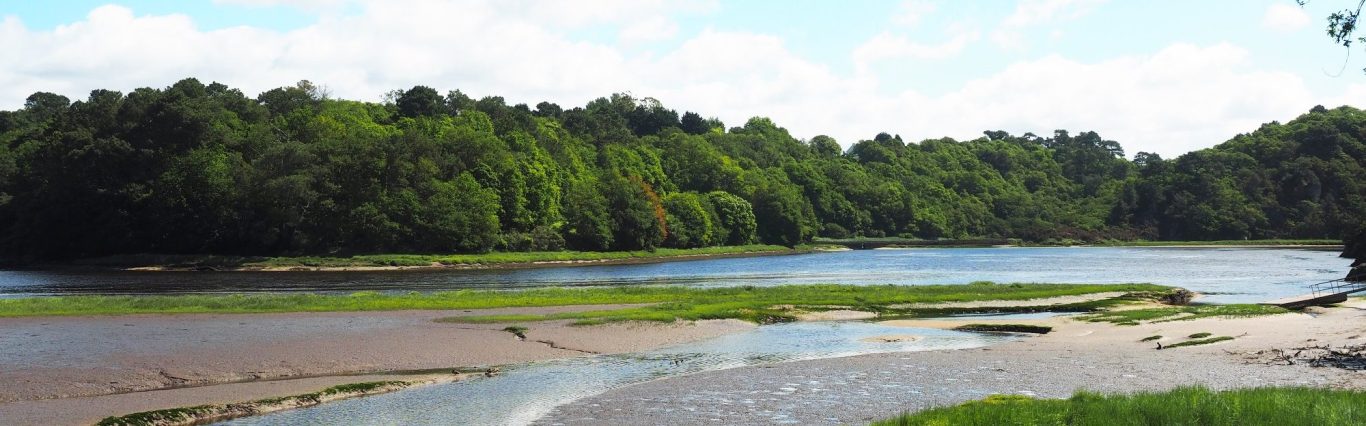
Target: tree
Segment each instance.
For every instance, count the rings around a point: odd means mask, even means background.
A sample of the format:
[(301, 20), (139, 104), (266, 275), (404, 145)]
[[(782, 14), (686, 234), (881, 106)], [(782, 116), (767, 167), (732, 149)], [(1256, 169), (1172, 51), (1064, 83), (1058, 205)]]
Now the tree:
[(667, 214), (668, 234), (665, 245), (678, 248), (692, 248), (714, 245), (713, 224), (710, 216), (715, 213), (709, 213), (706, 207), (705, 200), (700, 194), (693, 192), (672, 193), (663, 198), (663, 206)]
[(724, 191), (714, 191), (706, 194), (707, 200), (716, 214), (716, 219), (713, 223), (716, 229), (715, 233), (718, 243), (728, 245), (743, 245), (753, 243), (756, 239), (757, 224), (751, 204), (742, 198)]
[(411, 118), (425, 116), (434, 116), (444, 111), (444, 100), (436, 90), (430, 87), (419, 85), (405, 91), (397, 98), (395, 102), (399, 116)]
[[(1363, 6), (1366, 6), (1366, 0), (1362, 0), (1354, 7), (1341, 10), (1330, 14), (1327, 19), (1328, 23), (1326, 30), (1327, 35), (1337, 44), (1350, 49), (1353, 42), (1358, 41), (1366, 42), (1366, 37), (1353, 37), (1357, 30), (1357, 25)], [(1302, 7), (1307, 4), (1310, 0), (1296, 0), (1296, 3)], [(1366, 72), (1365, 68), (1362, 72)]]

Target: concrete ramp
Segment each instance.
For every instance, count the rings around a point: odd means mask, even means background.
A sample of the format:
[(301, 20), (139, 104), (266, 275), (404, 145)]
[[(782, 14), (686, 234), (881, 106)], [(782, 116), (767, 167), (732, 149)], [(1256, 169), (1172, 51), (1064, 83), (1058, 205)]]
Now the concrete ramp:
[(1366, 282), (1358, 281), (1347, 281), (1339, 279), (1310, 285), (1311, 293), (1298, 296), (1290, 297), (1261, 303), (1261, 304), (1278, 306), (1288, 309), (1299, 309), (1310, 306), (1314, 306), (1345, 302), (1352, 293), (1366, 292)]

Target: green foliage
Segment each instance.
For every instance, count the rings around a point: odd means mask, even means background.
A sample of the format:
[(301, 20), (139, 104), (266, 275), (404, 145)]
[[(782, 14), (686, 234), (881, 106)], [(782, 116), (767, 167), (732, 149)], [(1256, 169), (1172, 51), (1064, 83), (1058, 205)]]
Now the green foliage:
[(733, 129), (693, 111), (680, 115), (656, 100), (617, 94), (569, 110), (549, 103), (510, 106), (499, 96), (480, 99), (423, 86), (392, 92), (386, 104), (337, 100), (307, 81), (267, 91), (254, 99), (221, 84), (186, 79), (162, 89), (143, 88), (126, 94), (98, 89), (79, 102), (51, 93), (34, 93), (20, 110), (0, 112), (0, 256), (36, 260), (138, 253), (267, 255), (506, 250), (625, 250), (761, 243), (797, 246), (814, 238), (1017, 239), (1032, 243), (1180, 240), (1337, 239), (1366, 221), (1366, 113), (1353, 108), (1316, 109), (1288, 123), (1271, 123), (1214, 147), (1170, 159), (1140, 152), (1129, 162), (1119, 144), (1092, 132), (1056, 131), (1046, 137), (991, 131), (974, 140), (937, 139), (913, 142), (883, 132), (846, 150), (826, 135), (800, 141), (769, 118), (756, 117)]
[(712, 218), (716, 213), (708, 211), (706, 198), (697, 193), (685, 192), (670, 194), (663, 199), (663, 206), (667, 214), (668, 230), (668, 236), (665, 244), (671, 247), (684, 248), (692, 248), (713, 245), (716, 241), (715, 235), (716, 231)]
[(986, 300), (1016, 300), (1117, 291), (1159, 291), (1167, 287), (1144, 284), (1103, 285), (1065, 284), (968, 285), (895, 286), (807, 285), (725, 288), (657, 287), (545, 288), (512, 291), (466, 290), (426, 293), (392, 293), (360, 292), (347, 295), (297, 293), (213, 295), (130, 296), (65, 296), (0, 300), (0, 317), (56, 315), (112, 315), (154, 313), (245, 313), (292, 312), (479, 309), (505, 307), (624, 304), (660, 304), (650, 307), (562, 314), (456, 318), (455, 321), (519, 322), (561, 318), (612, 320), (639, 319), (660, 320), (741, 317), (753, 319), (788, 317), (791, 313), (773, 309), (776, 305), (841, 306)]
[(1257, 425), (1320, 424), (1346, 425), (1366, 423), (1366, 392), (1312, 388), (1258, 388), (1222, 391), (1213, 391), (1200, 387), (1184, 387), (1162, 392), (1145, 392), (1126, 395), (1104, 395), (1082, 391), (1065, 400), (1036, 399), (1017, 395), (997, 395), (951, 407), (936, 408), (872, 423), (879, 426), (940, 425)]
[(1140, 342), (1147, 342), (1154, 341), (1162, 339), (1163, 336), (1159, 335), (1155, 335), (1146, 337), (1140, 339)]

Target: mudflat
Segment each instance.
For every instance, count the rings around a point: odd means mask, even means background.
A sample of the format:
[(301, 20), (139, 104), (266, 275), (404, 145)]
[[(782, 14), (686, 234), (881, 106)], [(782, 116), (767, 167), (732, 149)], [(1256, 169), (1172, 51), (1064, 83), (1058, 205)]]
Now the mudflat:
[(403, 380), (437, 372), (594, 354), (634, 352), (747, 330), (754, 325), (734, 319), (680, 323), (620, 323), (581, 327), (558, 321), (529, 323), (524, 339), (502, 329), (508, 325), (437, 323), (436, 318), (467, 315), (534, 314), (624, 307), (628, 306), (590, 306), (441, 311), (339, 312), (318, 313), (157, 315), (0, 318), (0, 423), (89, 424), (105, 416), (190, 405), (237, 402), (309, 392), (339, 384), (379, 380)]

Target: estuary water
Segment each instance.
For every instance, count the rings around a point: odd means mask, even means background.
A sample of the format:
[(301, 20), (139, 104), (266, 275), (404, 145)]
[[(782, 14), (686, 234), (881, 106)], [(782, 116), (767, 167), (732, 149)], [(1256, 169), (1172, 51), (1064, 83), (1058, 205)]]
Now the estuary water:
[[(815, 322), (762, 326), (746, 332), (694, 343), (634, 354), (590, 356), (535, 363), (511, 367), (498, 376), (423, 387), (370, 397), (345, 400), (313, 407), (239, 419), (223, 423), (229, 425), (325, 425), (348, 424), (381, 425), (511, 425), (532, 423), (559, 405), (619, 387), (661, 378), (704, 371), (800, 360), (838, 357), (874, 353), (973, 348), (1004, 342), (1016, 337), (1000, 334), (966, 333), (946, 330), (894, 327), (862, 322)], [(735, 401), (738, 410), (757, 399), (791, 394), (796, 388), (787, 387)], [(774, 424), (795, 423), (786, 412), (774, 411), (755, 421)], [(915, 335), (919, 340), (894, 342), (870, 342), (863, 339), (888, 335)], [(803, 382), (790, 385), (819, 389), (820, 383)]]
[(491, 289), (548, 286), (618, 286), (622, 285), (755, 286), (813, 283), (868, 284), (963, 284), (975, 281), (1075, 283), (1125, 283), (1142, 282), (1178, 286), (1208, 294), (1202, 301), (1221, 303), (1255, 302), (1305, 293), (1305, 285), (1343, 277), (1350, 262), (1337, 256), (1337, 251), (1284, 248), (1116, 248), (1064, 247), (1060, 248), (935, 248), (868, 250), (747, 258), (733, 258), (632, 265), (611, 265), (490, 270), (432, 270), (361, 272), (158, 272), (0, 271), (0, 297), (16, 297), (73, 294), (173, 294), (178, 293), (269, 292), (435, 291), (461, 289)]

